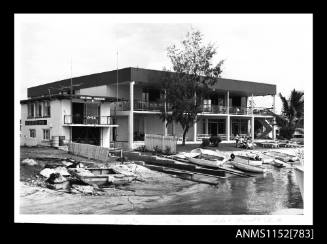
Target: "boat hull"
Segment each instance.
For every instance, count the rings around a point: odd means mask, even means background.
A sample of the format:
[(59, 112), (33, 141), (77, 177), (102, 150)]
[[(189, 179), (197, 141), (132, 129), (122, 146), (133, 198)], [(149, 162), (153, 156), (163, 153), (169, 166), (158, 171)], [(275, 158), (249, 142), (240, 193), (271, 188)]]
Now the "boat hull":
[(303, 196), (304, 180), (304, 173), (303, 166), (296, 166), (294, 169), (297, 183), (298, 183), (302, 197), (303, 198), (304, 194)]
[(190, 163), (191, 161), (191, 163), (203, 166), (206, 166), (218, 168), (224, 163), (222, 161), (214, 160), (210, 160), (198, 158), (187, 158)]
[(231, 163), (234, 167), (243, 171), (245, 171), (253, 173), (263, 173), (265, 172), (264, 168), (263, 168), (256, 166), (249, 165), (242, 163), (234, 161), (231, 162)]

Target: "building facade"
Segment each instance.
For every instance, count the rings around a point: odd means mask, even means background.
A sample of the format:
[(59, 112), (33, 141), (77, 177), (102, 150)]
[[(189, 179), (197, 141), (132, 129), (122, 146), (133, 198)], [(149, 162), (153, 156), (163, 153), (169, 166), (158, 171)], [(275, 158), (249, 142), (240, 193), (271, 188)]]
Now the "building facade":
[[(86, 136), (79, 136), (89, 133), (96, 135), (98, 145), (109, 146), (114, 142), (119, 143), (131, 149), (144, 140), (144, 134), (174, 135), (181, 138), (183, 132), (180, 124), (172, 123), (166, 127), (164, 122), (159, 118), (160, 111), (163, 105), (160, 101), (160, 81), (166, 72), (139, 68), (126, 68), (117, 70), (95, 74), (54, 82), (39, 86), (28, 88), (28, 100), (22, 101), (22, 135), (27, 137), (33, 134), (34, 126), (37, 133), (47, 138), (47, 132), (45, 126), (33, 125), (25, 125), (32, 123), (29, 112), (34, 101), (34, 112), (39, 115), (39, 101), (43, 101), (41, 110), (44, 116), (48, 116), (48, 105), (47, 100), (52, 96), (50, 100), (51, 114), (49, 118), (45, 117), (43, 121), (48, 119), (53, 128), (49, 135), (64, 136), (67, 140), (78, 141), (88, 141), (88, 143), (95, 144), (92, 140), (85, 140)], [(276, 85), (261, 83), (219, 78), (213, 87), (209, 98), (204, 100), (201, 108), (202, 112), (198, 114), (198, 120), (186, 135), (187, 141), (197, 142), (212, 135), (219, 135), (223, 140), (230, 141), (237, 135), (247, 135), (255, 139), (275, 137), (273, 118), (270, 112), (275, 108)], [(268, 108), (254, 107), (251, 101), (254, 96), (272, 96), (272, 106)], [(80, 112), (84, 116), (99, 117), (94, 123), (88, 124), (91, 120), (85, 120), (81, 124), (76, 118)], [(104, 117), (110, 115), (107, 124), (103, 124)], [(66, 96), (66, 98), (55, 98), (55, 96)], [(106, 99), (101, 101), (93, 98), (98, 98)]]

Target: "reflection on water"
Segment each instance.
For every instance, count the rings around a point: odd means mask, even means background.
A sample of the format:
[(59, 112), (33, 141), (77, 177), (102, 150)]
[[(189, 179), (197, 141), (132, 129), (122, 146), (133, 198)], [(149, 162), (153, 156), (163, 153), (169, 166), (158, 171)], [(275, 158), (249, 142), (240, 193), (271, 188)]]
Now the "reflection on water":
[(202, 184), (197, 184), (175, 196), (170, 201), (163, 203), (151, 208), (137, 210), (137, 213), (146, 214), (220, 214), (224, 215), (233, 214), (270, 214), (275, 211), (288, 208), (303, 208), (303, 202), (299, 188), (296, 182), (294, 170), (282, 168), (281, 169), (266, 165), (268, 172), (251, 178), (231, 177), (220, 181), (219, 187), (215, 187)]

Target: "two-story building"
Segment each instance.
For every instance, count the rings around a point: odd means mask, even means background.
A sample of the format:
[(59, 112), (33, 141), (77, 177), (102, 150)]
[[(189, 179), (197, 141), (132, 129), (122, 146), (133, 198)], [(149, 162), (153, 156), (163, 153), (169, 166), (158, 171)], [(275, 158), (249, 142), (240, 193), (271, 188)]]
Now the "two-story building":
[[(167, 128), (159, 116), (161, 107), (165, 105), (160, 102), (160, 81), (166, 71), (159, 71), (132, 67), (73, 78), (50, 83), (39, 86), (28, 88), (28, 100), (21, 101), (22, 107), (22, 136), (29, 137), (34, 135), (33, 129), (41, 138), (49, 138), (48, 134), (58, 136), (64, 136), (67, 140), (83, 142), (105, 146), (109, 146), (114, 140), (131, 149), (137, 144), (144, 140), (144, 134), (156, 134), (182, 136), (182, 129), (179, 124), (171, 123)], [(202, 111), (198, 116), (199, 120), (195, 123), (186, 136), (188, 141), (197, 142), (203, 138), (212, 135), (218, 135), (228, 142), (236, 135), (247, 135), (253, 138), (275, 138), (273, 116), (268, 112), (275, 109), (276, 85), (220, 78), (212, 88), (212, 93), (209, 98), (204, 100), (202, 106)], [(250, 102), (253, 96), (272, 96), (272, 106), (268, 108), (256, 108)], [(46, 122), (32, 122), (40, 120), (40, 114), (42, 119), (47, 121), (47, 127), (32, 124)], [(63, 90), (62, 86), (68, 88)], [(49, 110), (49, 100), (51, 109)]]

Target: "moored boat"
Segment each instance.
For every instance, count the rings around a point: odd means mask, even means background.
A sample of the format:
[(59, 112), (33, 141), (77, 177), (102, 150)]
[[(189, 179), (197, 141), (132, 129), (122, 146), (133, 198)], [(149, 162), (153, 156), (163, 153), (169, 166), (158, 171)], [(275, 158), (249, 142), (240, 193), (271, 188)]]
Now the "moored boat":
[(255, 166), (239, 162), (238, 162), (234, 160), (232, 161), (231, 162), (231, 163), (234, 167), (243, 171), (245, 171), (255, 173), (264, 173), (265, 171), (265, 169), (261, 167), (257, 166)]

